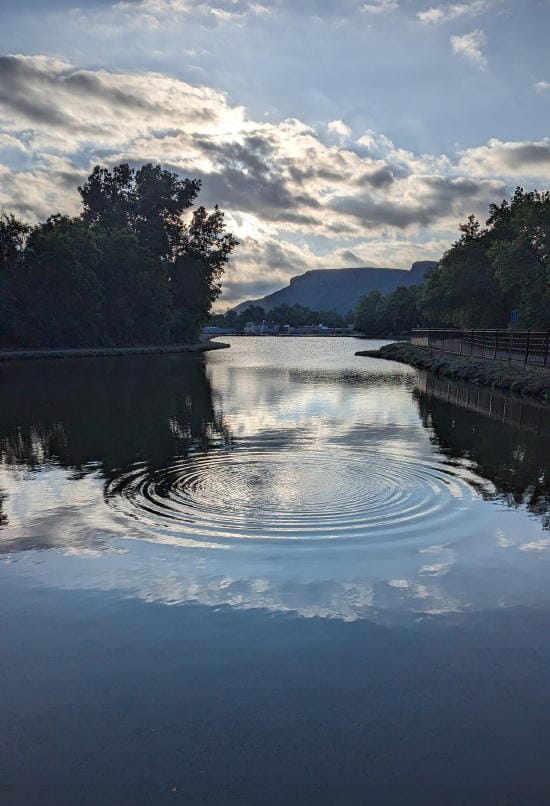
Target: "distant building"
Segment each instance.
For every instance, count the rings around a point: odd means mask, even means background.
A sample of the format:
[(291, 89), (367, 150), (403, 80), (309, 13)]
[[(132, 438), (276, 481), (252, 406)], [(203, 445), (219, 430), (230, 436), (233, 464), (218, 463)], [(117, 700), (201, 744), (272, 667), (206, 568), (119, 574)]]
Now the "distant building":
[(353, 331), (353, 327), (348, 326), (342, 327), (330, 327), (320, 323), (315, 325), (308, 325), (298, 326), (284, 325), (281, 330), (282, 335), (323, 335), (325, 336), (339, 334), (348, 334)]
[(280, 325), (274, 322), (268, 322), (264, 320), (262, 323), (249, 322), (245, 325), (244, 332), (245, 335), (278, 335), (280, 331)]

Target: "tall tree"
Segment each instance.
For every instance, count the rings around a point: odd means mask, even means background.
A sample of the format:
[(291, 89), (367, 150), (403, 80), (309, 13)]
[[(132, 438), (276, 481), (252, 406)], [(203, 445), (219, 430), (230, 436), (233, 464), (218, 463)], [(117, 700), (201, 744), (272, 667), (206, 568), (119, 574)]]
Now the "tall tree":
[(108, 227), (126, 226), (138, 235), (140, 244), (160, 258), (172, 258), (181, 240), (182, 214), (192, 206), (201, 186), (200, 180), (182, 179), (158, 165), (147, 164), (136, 171), (126, 163), (114, 167), (112, 171), (96, 166), (86, 182), (79, 189), (83, 205), (83, 220), (90, 225), (100, 223)]
[(174, 335), (176, 339), (189, 338), (190, 331), (200, 328), (207, 320), (212, 304), (221, 292), (220, 279), (231, 254), (238, 242), (231, 233), (225, 231), (224, 213), (216, 205), (213, 212), (208, 213), (202, 205), (194, 211), (190, 224), (181, 228), (178, 241), (176, 258), (170, 268), (170, 287), (172, 292), (174, 308)]
[(0, 213), (0, 346), (10, 346), (17, 343), (19, 336), (19, 320), (16, 295), (14, 287), (14, 281), (30, 227), (17, 219), (12, 215)]
[(14, 285), (21, 317), (21, 342), (27, 345), (41, 347), (78, 347), (97, 344), (101, 333), (101, 312), (102, 290), (97, 271), (100, 256), (94, 235), (81, 220), (57, 215), (34, 228), (29, 236), (24, 255), (14, 281)]

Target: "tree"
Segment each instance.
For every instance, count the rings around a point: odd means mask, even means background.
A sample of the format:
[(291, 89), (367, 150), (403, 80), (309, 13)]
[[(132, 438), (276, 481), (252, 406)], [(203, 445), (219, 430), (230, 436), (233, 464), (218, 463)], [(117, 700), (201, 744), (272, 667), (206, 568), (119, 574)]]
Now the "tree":
[(167, 275), (159, 258), (140, 245), (137, 235), (127, 228), (108, 228), (98, 225), (91, 230), (95, 235), (99, 253), (97, 272), (102, 288), (101, 315), (102, 323), (101, 342), (107, 346), (122, 345), (154, 344), (170, 342), (172, 312), (170, 291)]
[(174, 305), (174, 335), (176, 339), (187, 337), (191, 328), (198, 329), (206, 323), (212, 304), (221, 292), (220, 278), (232, 252), (239, 243), (232, 234), (225, 232), (224, 214), (216, 205), (213, 212), (209, 214), (202, 205), (194, 211), (190, 224), (181, 228), (178, 238), (176, 257), (170, 267), (169, 281)]
[(21, 318), (20, 327), (21, 344), (39, 347), (78, 347), (97, 344), (101, 331), (101, 313), (102, 291), (97, 272), (99, 252), (94, 233), (79, 219), (56, 215), (34, 228), (30, 235), (14, 281), (14, 286)]
[(0, 345), (9, 346), (17, 342), (19, 320), (17, 306), (17, 301), (14, 289), (14, 280), (29, 231), (30, 227), (17, 219), (12, 215), (0, 213)]
[(418, 300), (419, 290), (417, 286), (411, 286), (407, 287), (401, 286), (385, 298), (384, 303), (384, 323), (389, 332), (393, 334), (399, 334), (407, 332), (416, 327), (422, 324), (423, 317), (418, 307)]
[(460, 226), (461, 236), (443, 257), (438, 266), (427, 275), (420, 299), (420, 307), (431, 323), (456, 325), (460, 327), (503, 327), (509, 324), (511, 309), (519, 309), (521, 326), (545, 328), (550, 326), (550, 193), (526, 192), (521, 188), (517, 188), (510, 202), (504, 199), (500, 205), (491, 204), (485, 228), (472, 216)]
[(360, 298), (356, 308), (354, 325), (356, 329), (370, 335), (379, 335), (384, 332), (386, 325), (384, 319), (384, 298), (380, 291), (374, 290)]
[(459, 239), (445, 254), (437, 266), (426, 275), (424, 284), (419, 297), (419, 307), (429, 323), (438, 326), (456, 326), (466, 328), (475, 327), (480, 328), (499, 327), (506, 319), (506, 305), (504, 296), (495, 277), (487, 251), (491, 238), (490, 232), (482, 228), (474, 217), (470, 216), (467, 223), (460, 226), (461, 235)]
[(181, 218), (183, 213), (191, 207), (201, 187), (201, 180), (180, 179), (177, 174), (162, 169), (160, 165), (147, 164), (136, 171), (126, 163), (114, 167), (112, 171), (96, 166), (84, 185), (78, 188), (84, 206), (82, 218), (89, 225), (100, 223), (109, 228), (128, 227), (138, 236), (139, 243), (160, 258), (172, 258), (180, 245), (182, 230)]
[(508, 311), (514, 308), (519, 309), (521, 326), (544, 328), (550, 327), (550, 193), (527, 192), (518, 187), (509, 205), (505, 200), (500, 206), (491, 205), (488, 224), (494, 237), (487, 250), (494, 276), (506, 298)]

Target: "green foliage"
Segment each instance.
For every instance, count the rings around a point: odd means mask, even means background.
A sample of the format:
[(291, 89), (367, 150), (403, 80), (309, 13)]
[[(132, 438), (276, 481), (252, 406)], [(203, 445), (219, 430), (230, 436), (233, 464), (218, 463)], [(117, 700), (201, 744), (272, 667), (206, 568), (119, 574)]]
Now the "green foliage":
[(32, 229), (11, 216), (0, 214), (0, 345), (14, 347), (128, 346), (193, 341), (206, 320), (212, 303), (221, 292), (220, 277), (238, 241), (225, 231), (224, 216), (217, 206), (210, 214), (202, 206), (196, 209), (187, 223), (184, 218), (200, 190), (200, 180), (179, 179), (177, 175), (149, 163), (136, 171), (124, 163), (110, 170), (97, 166), (80, 189), (84, 212), (77, 218), (55, 215)]
[(378, 336), (404, 334), (423, 323), (423, 316), (419, 309), (419, 287), (415, 286), (399, 287), (393, 292), (384, 296), (378, 291), (373, 291), (361, 298), (355, 311), (355, 328), (369, 335)]
[(101, 304), (103, 291), (97, 273), (99, 254), (93, 232), (80, 220), (58, 215), (52, 217), (45, 223), (34, 228), (30, 235), (14, 281), (15, 294), (21, 319), (22, 341), (29, 346), (47, 345), (54, 347), (72, 346), (77, 347), (97, 343), (101, 332)]
[(238, 241), (229, 233), (225, 232), (224, 215), (217, 205), (209, 215), (203, 206), (194, 211), (190, 225), (181, 229), (177, 246), (177, 254), (170, 268), (170, 280), (175, 312), (178, 322), (187, 321), (190, 314), (194, 315), (197, 327), (204, 325), (208, 319), (211, 306), (221, 292), (220, 280), (227, 262)]
[(491, 204), (489, 217), (484, 229), (472, 215), (466, 224), (460, 226), (461, 236), (426, 278), (421, 297), (421, 307), (430, 324), (483, 328), (508, 326), (512, 309), (519, 310), (519, 321), (522, 328), (546, 328), (550, 326), (550, 193), (526, 192), (518, 187), (511, 201), (504, 200), (500, 205)]
[(435, 267), (428, 272), (422, 285), (399, 289), (383, 298), (378, 292), (373, 292), (360, 300), (355, 313), (355, 327), (370, 335), (399, 335), (417, 326), (473, 328), (500, 328), (508, 326), (512, 310), (519, 310), (519, 324), (521, 328), (545, 329), (550, 327), (550, 192), (527, 192), (518, 187), (510, 202), (504, 200), (500, 205), (492, 204), (485, 228), (472, 215), (460, 228), (460, 236)]
[(17, 308), (17, 302), (14, 290), (14, 280), (30, 228), (11, 215), (0, 213), (0, 346), (16, 343), (18, 332), (18, 324), (19, 320)]

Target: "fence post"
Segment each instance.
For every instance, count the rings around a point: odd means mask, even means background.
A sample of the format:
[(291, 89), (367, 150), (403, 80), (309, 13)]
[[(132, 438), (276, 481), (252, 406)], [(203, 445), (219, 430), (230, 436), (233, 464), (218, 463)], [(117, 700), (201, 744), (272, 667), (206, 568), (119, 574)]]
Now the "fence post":
[(494, 355), (494, 359), (498, 358), (497, 357), (498, 343), (498, 331), (494, 330), (495, 336)]
[(474, 329), (471, 329), (471, 333), (470, 348), (470, 356), (472, 355), (473, 347)]
[(524, 363), (527, 364), (528, 362), (528, 358), (530, 342), (530, 328), (527, 332), (526, 341), (526, 345)]
[(483, 359), (484, 355), (485, 337), (485, 330), (482, 331), (481, 351), (481, 356)]
[(461, 330), (460, 333), (460, 350), (459, 352), (461, 356), (463, 352), (463, 342), (464, 330)]
[(549, 338), (550, 331), (548, 330), (547, 329), (545, 338), (544, 359), (544, 366), (547, 366), (548, 360)]
[(512, 343), (513, 341), (513, 332), (514, 331), (510, 330), (510, 334), (508, 352), (508, 361), (509, 367), (511, 364)]

